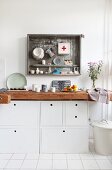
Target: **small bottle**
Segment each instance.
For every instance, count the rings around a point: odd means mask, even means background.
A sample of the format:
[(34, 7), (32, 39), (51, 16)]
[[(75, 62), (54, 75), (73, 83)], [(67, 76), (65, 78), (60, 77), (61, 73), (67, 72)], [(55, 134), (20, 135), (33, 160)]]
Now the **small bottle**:
[(39, 72), (39, 68), (36, 69), (36, 74), (39, 74), (40, 70)]
[(49, 73), (51, 73), (52, 72), (51, 67), (49, 67), (48, 72)]

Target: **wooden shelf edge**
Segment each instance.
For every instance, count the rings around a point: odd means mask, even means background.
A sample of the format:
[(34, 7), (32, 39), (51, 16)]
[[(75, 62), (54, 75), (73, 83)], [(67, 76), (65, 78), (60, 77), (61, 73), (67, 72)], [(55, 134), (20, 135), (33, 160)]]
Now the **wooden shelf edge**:
[(4, 94), (0, 94), (0, 104), (7, 104), (11, 102), (11, 95), (10, 94), (2, 93)]

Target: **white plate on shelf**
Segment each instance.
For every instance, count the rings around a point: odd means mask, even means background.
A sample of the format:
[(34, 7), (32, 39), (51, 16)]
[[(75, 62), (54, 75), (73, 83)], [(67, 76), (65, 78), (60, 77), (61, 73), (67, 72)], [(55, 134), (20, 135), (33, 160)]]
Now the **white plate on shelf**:
[(7, 78), (7, 82), (6, 82), (8, 90), (9, 89), (15, 89), (13, 88), (18, 89), (23, 89), (25, 85), (26, 86), (27, 85), (27, 81), (25, 76), (23, 74), (19, 73), (14, 73), (12, 74)]
[(53, 63), (56, 65), (64, 65), (64, 61), (62, 57), (58, 56), (54, 58)]
[(33, 57), (37, 60), (42, 59), (44, 56), (44, 50), (41, 48), (36, 48), (38, 47), (34, 48), (33, 52), (31, 53), (33, 53)]

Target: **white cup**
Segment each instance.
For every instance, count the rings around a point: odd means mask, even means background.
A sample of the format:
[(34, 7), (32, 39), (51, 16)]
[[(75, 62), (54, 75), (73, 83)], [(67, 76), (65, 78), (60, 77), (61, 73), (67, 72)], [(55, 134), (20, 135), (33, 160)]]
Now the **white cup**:
[(32, 84), (32, 91), (35, 91), (38, 86), (37, 84)]
[(47, 87), (44, 91), (44, 92), (48, 92), (48, 91)]
[(41, 69), (40, 74), (43, 74), (43, 71)]
[(36, 87), (35, 90), (36, 92), (40, 92), (40, 87)]
[(51, 92), (56, 92), (56, 88), (55, 87), (51, 87)]
[(46, 63), (46, 61), (44, 60), (42, 60), (42, 64), (45, 65)]
[(35, 70), (30, 70), (30, 73), (33, 74), (35, 73)]

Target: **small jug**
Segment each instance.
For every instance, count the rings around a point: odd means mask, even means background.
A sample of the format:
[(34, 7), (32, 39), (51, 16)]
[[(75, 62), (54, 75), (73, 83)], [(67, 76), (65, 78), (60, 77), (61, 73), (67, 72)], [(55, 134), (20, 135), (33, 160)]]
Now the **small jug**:
[(40, 70), (39, 72), (39, 68), (36, 69), (36, 74), (39, 74)]

